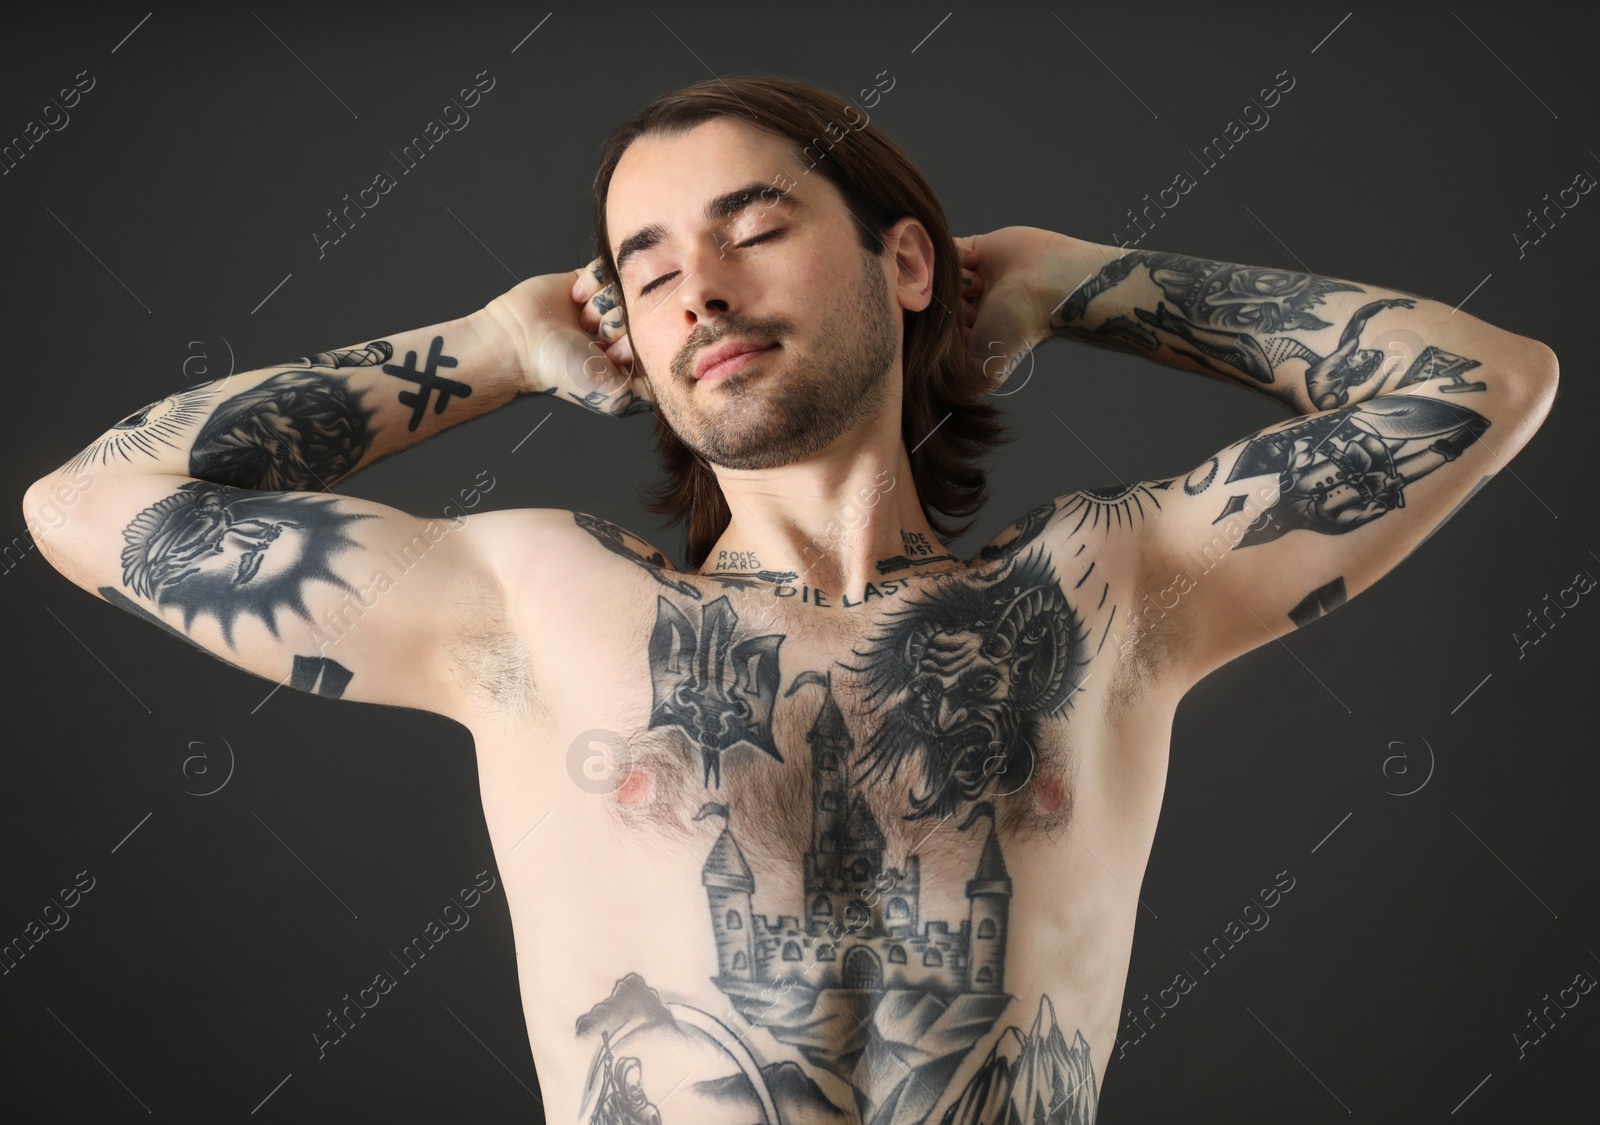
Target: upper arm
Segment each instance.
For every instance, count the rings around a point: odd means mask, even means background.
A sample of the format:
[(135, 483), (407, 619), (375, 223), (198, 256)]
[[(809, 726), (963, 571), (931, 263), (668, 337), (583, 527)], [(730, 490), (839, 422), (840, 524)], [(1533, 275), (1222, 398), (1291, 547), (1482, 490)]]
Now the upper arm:
[(25, 507), (42, 553), (73, 582), (126, 610), (154, 622), (226, 661), (278, 683), (327, 696), (420, 708), (459, 718), (466, 713), (468, 686), (456, 667), (465, 646), (502, 612), (503, 600), (471, 517), (421, 519), (373, 502), (333, 494), (249, 490), (171, 474), (81, 474), (70, 508), (52, 507), (52, 497), (74, 481), (66, 468), (30, 488)]
[(1144, 613), (1129, 623), (1136, 645), (1141, 634), (1184, 637), (1175, 659), (1189, 684), (1229, 660), (1323, 615), (1365, 589), (1409, 554), (1527, 441), (1549, 407), (1555, 380), (1554, 355), (1541, 345), (1525, 340), (1485, 354), (1479, 391), (1461, 394), (1451, 384), (1425, 383), (1339, 409), (1308, 414), (1265, 429), (1226, 448), (1163, 490), (1160, 516), (1142, 528), (1139, 565)]

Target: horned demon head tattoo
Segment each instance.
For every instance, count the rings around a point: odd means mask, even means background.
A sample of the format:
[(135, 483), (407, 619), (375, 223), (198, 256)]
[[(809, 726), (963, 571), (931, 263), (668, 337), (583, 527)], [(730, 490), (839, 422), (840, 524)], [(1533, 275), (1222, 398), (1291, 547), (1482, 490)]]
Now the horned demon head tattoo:
[(865, 678), (867, 704), (882, 708), (882, 718), (862, 753), (863, 781), (895, 776), (909, 758), (920, 759), (923, 786), (911, 789), (909, 819), (951, 815), (998, 787), (1027, 778), (1041, 720), (1058, 715), (1068, 706), (1087, 662), (1085, 625), (1063, 593), (1042, 550), (1036, 550), (980, 581), (944, 585), (891, 616), (866, 650), (855, 650), (862, 664), (841, 666)]

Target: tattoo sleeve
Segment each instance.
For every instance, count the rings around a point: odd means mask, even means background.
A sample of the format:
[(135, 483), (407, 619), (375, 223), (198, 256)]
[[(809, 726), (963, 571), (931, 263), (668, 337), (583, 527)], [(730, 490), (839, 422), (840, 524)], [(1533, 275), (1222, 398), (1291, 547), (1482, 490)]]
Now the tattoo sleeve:
[[(1084, 277), (1051, 314), (1050, 335), (1126, 351), (1262, 391), (1302, 414), (1354, 405), (1384, 393), (1425, 384), (1448, 395), (1485, 391), (1486, 383), (1465, 377), (1481, 362), (1438, 345), (1435, 335), (1451, 346), (1473, 351), (1466, 317), (1446, 335), (1441, 317), (1452, 310), (1420, 297), (1291, 270), (1243, 265), (1156, 251), (1128, 250), (1096, 270), (1097, 257), (1061, 261), (1057, 275)], [(1110, 254), (1110, 248), (1079, 244)]]
[(117, 470), (184, 475), (235, 488), (278, 491), (322, 491), (371, 462), (513, 400), (519, 391), (513, 358), (504, 354), (473, 316), (358, 346), (324, 352), (182, 390), (123, 418), (71, 461), (75, 469), (107, 465)]

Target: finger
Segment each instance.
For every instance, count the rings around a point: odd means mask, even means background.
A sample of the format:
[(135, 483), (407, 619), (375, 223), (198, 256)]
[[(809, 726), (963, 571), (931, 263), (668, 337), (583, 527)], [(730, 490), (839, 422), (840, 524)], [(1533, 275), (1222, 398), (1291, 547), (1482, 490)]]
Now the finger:
[(573, 270), (573, 287), (570, 292), (574, 302), (581, 304), (589, 298), (589, 294), (594, 292), (594, 261), (586, 265)]
[(591, 332), (614, 310), (618, 309), (619, 302), (615, 285), (607, 285), (593, 294), (580, 311), (580, 323)]
[(598, 329), (597, 334), (600, 340), (607, 344), (613, 343), (626, 333), (626, 326), (621, 307), (613, 307), (598, 322)]
[(588, 300), (605, 282), (603, 258), (597, 257), (577, 271), (571, 290), (572, 299), (580, 304)]
[(634, 358), (631, 349), (631, 340), (625, 335), (608, 349), (606, 353), (616, 367), (631, 377), (635, 374), (634, 369)]

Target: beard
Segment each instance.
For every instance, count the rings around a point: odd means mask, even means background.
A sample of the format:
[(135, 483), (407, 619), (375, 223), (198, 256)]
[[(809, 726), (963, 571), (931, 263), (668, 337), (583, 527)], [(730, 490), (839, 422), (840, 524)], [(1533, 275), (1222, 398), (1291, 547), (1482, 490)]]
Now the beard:
[[(896, 346), (889, 289), (877, 259), (864, 251), (862, 267), (854, 285), (826, 310), (819, 323), (838, 331), (824, 331), (812, 356), (800, 359), (785, 349), (765, 362), (784, 364), (779, 370), (760, 372), (750, 369), (721, 377), (703, 401), (693, 387), (682, 397), (657, 395), (659, 410), (678, 438), (703, 460), (732, 470), (765, 470), (812, 457), (874, 415), (886, 399)], [(693, 385), (693, 357), (714, 340), (733, 336), (781, 341), (789, 332), (789, 323), (781, 318), (725, 317), (716, 336), (693, 334), (681, 355), (672, 364), (676, 383)]]

